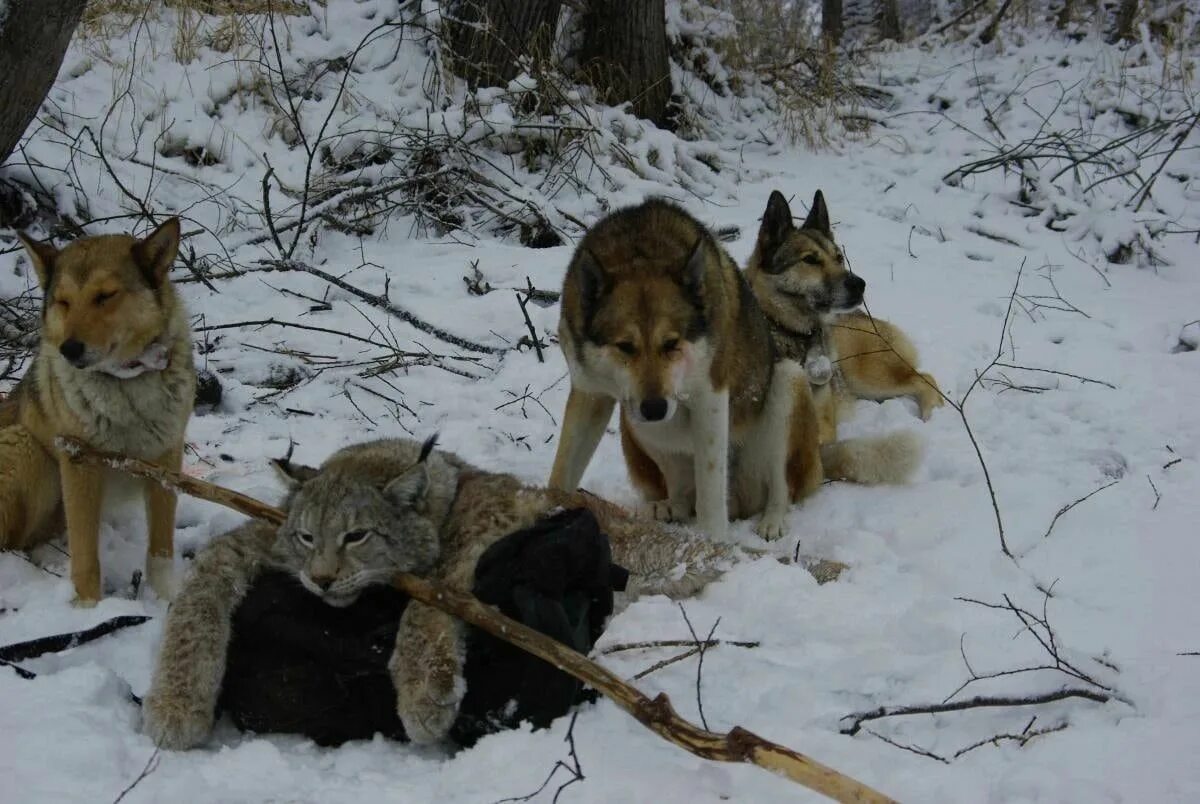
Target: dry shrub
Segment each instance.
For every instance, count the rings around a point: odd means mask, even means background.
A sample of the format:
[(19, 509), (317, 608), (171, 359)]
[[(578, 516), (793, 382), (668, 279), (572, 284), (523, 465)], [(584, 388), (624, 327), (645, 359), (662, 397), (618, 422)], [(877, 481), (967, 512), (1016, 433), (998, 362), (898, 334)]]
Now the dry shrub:
[(0, 299), (0, 401), (5, 391), (11, 389), (23, 372), (23, 368), (37, 344), (39, 327), (40, 301), (35, 292), (31, 291), (10, 299)]
[(91, 0), (86, 8), (78, 32), (93, 53), (109, 61), (115, 54), (108, 53), (111, 40), (124, 36), (164, 8), (175, 11), (175, 29), (171, 47), (175, 60), (185, 65), (195, 59), (201, 48), (211, 48), (220, 52), (245, 54), (247, 47), (257, 47), (261, 40), (261, 19), (268, 13), (287, 16), (308, 15), (309, 5), (298, 0)]
[(867, 51), (831, 47), (821, 36), (819, 14), (815, 14), (811, 5), (785, 0), (723, 0), (722, 5), (738, 20), (738, 34), (727, 46), (726, 58), (733, 67), (749, 71), (775, 92), (778, 103), (779, 128), (788, 139), (815, 149), (830, 147), (847, 138), (861, 136), (869, 131), (871, 123), (870, 108), (885, 105), (891, 99), (887, 94), (862, 84), (861, 71), (866, 61)]

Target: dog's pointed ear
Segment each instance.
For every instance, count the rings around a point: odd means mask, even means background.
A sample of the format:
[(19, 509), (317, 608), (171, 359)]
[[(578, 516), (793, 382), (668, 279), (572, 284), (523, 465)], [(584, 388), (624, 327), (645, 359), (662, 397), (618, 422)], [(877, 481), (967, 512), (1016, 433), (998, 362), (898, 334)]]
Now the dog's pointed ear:
[(701, 234), (687, 259), (683, 275), (683, 285), (694, 294), (701, 294), (704, 288), (707, 272), (709, 252), (707, 246), (707, 238)]
[(781, 192), (774, 190), (770, 195), (760, 228), (759, 239), (767, 255), (771, 254), (782, 244), (788, 233), (794, 229), (793, 219), (789, 204)]
[(28, 255), (38, 278), (39, 284), (43, 291), (48, 289), (54, 270), (54, 264), (59, 252), (55, 246), (48, 242), (36, 240), (19, 231), (17, 235)]
[(814, 229), (828, 237), (832, 237), (829, 215), (822, 191), (818, 189), (815, 193), (810, 211), (802, 227), (806, 229)]
[(319, 473), (317, 468), (294, 463), (290, 459), (290, 448), (289, 455), (282, 458), (271, 459), (270, 463), (284, 484), (290, 489), (296, 488)]
[(581, 293), (585, 309), (592, 309), (600, 299), (608, 290), (608, 282), (601, 265), (598, 259), (590, 249), (582, 248), (576, 258), (575, 264), (579, 273)]
[(178, 253), (180, 241), (180, 221), (176, 216), (165, 221), (144, 239), (138, 241), (133, 247), (134, 259), (151, 288), (157, 289), (162, 286)]
[(422, 460), (413, 466), (407, 469), (386, 484), (383, 489), (383, 495), (395, 505), (401, 508), (419, 507), (429, 487), (429, 465), (426, 461)]

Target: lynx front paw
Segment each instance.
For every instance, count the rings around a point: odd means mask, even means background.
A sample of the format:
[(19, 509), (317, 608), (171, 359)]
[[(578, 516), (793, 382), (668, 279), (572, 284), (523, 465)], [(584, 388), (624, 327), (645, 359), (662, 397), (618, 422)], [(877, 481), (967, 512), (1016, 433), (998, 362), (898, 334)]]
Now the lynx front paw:
[(454, 678), (447, 679), (432, 675), (421, 678), (405, 679), (397, 688), (397, 711), (409, 739), (416, 743), (430, 743), (439, 741), (446, 736), (456, 719), (464, 692)]
[(762, 516), (756, 528), (758, 535), (766, 541), (776, 541), (786, 534), (786, 511), (767, 511)]
[(197, 705), (193, 702), (151, 693), (144, 700), (142, 730), (158, 747), (169, 750), (184, 750), (192, 748), (204, 742), (210, 734), (213, 723), (213, 713), (210, 707)]

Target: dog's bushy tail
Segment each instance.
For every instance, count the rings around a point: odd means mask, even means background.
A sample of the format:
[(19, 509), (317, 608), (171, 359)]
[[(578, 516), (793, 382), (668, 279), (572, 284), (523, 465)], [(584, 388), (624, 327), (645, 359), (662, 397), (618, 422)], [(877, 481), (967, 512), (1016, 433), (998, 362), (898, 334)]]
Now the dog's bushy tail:
[(906, 483), (912, 476), (920, 462), (923, 453), (922, 442), (913, 431), (899, 431), (882, 436), (850, 438), (829, 443), (821, 447), (821, 455), (826, 479), (844, 480), (870, 485)]

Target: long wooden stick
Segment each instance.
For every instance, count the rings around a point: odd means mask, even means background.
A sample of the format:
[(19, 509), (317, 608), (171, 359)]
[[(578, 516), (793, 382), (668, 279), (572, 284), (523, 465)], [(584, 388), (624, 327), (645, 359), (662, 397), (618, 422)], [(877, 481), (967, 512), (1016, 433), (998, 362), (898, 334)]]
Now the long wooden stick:
[[(448, 613), (550, 663), (607, 696), (650, 730), (694, 755), (711, 760), (752, 764), (783, 776), (839, 802), (866, 802), (870, 804), (894, 804), (893, 800), (867, 786), (793, 750), (737, 726), (724, 734), (704, 730), (679, 716), (665, 693), (649, 698), (615, 674), (572, 649), (504, 615), (470, 595), (407, 573), (398, 573), (394, 582), (395, 587), (417, 600)], [(97, 451), (77, 439), (63, 437), (55, 445), (74, 462), (100, 465), (155, 481), (184, 493), (225, 506), (273, 524), (283, 523), (284, 511), (234, 491), (119, 454)]]

